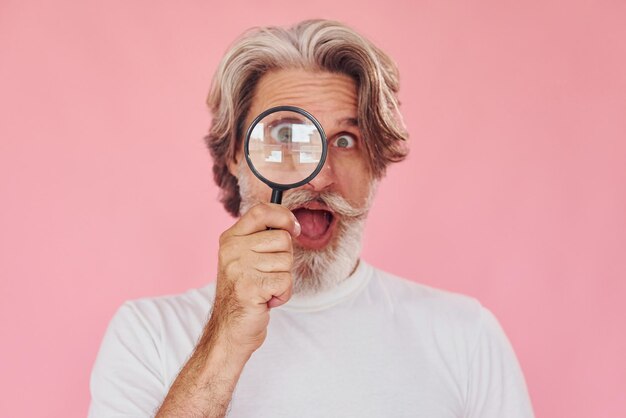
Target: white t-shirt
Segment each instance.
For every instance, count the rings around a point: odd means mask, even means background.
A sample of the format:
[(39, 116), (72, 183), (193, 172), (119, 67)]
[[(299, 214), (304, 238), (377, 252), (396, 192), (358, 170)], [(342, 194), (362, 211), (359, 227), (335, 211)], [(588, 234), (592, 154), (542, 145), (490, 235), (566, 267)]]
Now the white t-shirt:
[[(396, 277), (361, 262), (355, 273), (336, 289), (310, 297), (294, 297), (286, 304), (272, 311), (266, 340), (246, 364), (234, 393), (228, 417), (360, 417), (487, 418), (532, 417), (533, 413), (524, 380), (513, 350), (494, 316), (472, 298), (435, 289)], [(167, 393), (171, 384), (190, 355), (206, 323), (215, 294), (214, 284), (179, 295), (125, 302), (109, 325), (92, 372), (90, 417), (142, 417), (153, 416)]]

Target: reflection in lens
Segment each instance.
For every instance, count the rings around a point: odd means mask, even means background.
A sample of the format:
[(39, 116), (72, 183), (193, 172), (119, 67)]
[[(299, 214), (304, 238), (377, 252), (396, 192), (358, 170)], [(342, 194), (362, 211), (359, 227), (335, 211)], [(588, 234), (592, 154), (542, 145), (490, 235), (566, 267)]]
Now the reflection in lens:
[(278, 111), (267, 115), (254, 126), (250, 134), (248, 146), (248, 154), (250, 161), (259, 175), (276, 184), (288, 185), (297, 183), (309, 177), (317, 168), (322, 158), (324, 146), (321, 135), (314, 123), (306, 117), (297, 112), (289, 111)]

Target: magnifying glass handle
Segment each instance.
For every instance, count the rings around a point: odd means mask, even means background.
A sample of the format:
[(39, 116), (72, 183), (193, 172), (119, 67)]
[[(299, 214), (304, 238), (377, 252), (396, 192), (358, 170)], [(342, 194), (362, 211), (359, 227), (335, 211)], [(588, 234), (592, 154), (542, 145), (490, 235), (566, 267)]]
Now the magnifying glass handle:
[[(273, 187), (270, 203), (281, 204), (282, 200), (282, 198), (283, 190), (279, 189), (274, 189)], [(267, 228), (268, 230), (272, 230), (274, 228)]]
[(272, 193), (270, 203), (281, 204), (282, 200), (282, 198), (283, 190), (279, 189), (272, 189)]

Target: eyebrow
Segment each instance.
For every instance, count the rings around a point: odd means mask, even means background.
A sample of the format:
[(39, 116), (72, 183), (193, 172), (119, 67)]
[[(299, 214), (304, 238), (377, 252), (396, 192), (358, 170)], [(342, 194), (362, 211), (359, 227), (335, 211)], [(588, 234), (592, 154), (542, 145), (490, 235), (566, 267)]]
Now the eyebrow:
[(293, 116), (284, 116), (268, 121), (267, 124), (269, 126), (274, 126), (283, 123), (305, 123), (305, 119), (304, 117), (300, 118)]
[(346, 118), (339, 120), (339, 124), (345, 124), (349, 126), (358, 127), (358, 120), (357, 118), (353, 118), (349, 117), (351, 118)]

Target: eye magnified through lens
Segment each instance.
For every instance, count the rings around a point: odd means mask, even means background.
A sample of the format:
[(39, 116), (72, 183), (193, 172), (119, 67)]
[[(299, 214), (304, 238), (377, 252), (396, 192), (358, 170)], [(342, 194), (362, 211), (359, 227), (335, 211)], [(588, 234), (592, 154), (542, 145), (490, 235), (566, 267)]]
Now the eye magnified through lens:
[(247, 131), (244, 146), (244, 152), (247, 163), (254, 174), (272, 189), (271, 203), (281, 203), (283, 191), (303, 185), (312, 180), (319, 172), (323, 166), (327, 153), (327, 140), (321, 124), (309, 113), (305, 110), (294, 106), (280, 106), (266, 110), (254, 119)]

